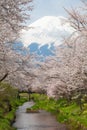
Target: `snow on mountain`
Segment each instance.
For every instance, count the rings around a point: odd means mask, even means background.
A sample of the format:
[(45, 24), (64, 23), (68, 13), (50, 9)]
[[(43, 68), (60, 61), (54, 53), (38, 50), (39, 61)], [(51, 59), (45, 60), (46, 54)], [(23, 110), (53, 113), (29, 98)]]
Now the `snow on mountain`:
[(56, 45), (60, 45), (61, 43), (61, 37), (63, 36), (67, 36), (73, 32), (73, 29), (71, 28), (69, 23), (68, 23), (66, 18), (61, 16), (58, 17), (54, 16), (46, 16), (44, 17), (43, 17), (31, 24), (27, 27), (27, 30), (24, 30), (24, 28), (21, 32), (21, 41), (24, 45), (24, 46), (28, 47), (28, 46), (32, 44), (30, 43), (38, 43), (39, 45), (39, 47), (44, 46), (46, 44), (50, 45), (49, 46), (48, 48), (52, 47), (50, 46), (53, 42)]

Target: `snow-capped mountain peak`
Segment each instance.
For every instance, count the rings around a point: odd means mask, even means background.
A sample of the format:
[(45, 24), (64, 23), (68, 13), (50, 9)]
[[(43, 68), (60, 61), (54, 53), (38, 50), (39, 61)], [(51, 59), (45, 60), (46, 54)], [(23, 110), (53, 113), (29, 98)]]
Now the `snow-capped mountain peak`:
[[(40, 27), (44, 28), (45, 27), (50, 28), (48, 27), (52, 28), (54, 26), (59, 24), (60, 26), (63, 22), (63, 20), (67, 20), (65, 18), (61, 16), (58, 17), (54, 16), (56, 17), (52, 16), (45, 16), (41, 18), (30, 25), (31, 26)], [(43, 25), (43, 26), (42, 27), (42, 25)]]
[(40, 47), (44, 45), (44, 44), (48, 44), (50, 48), (50, 44), (53, 43), (56, 45), (60, 45), (61, 43), (61, 36), (66, 36), (73, 32), (73, 30), (70, 26), (69, 23), (68, 23), (66, 18), (61, 16), (55, 17), (57, 16), (45, 16), (41, 18), (28, 26), (29, 29), (25, 30), (22, 30), (21, 33), (21, 40), (24, 45), (25, 46), (27, 47), (28, 46), (32, 43), (36, 42), (37, 43), (41, 46)]

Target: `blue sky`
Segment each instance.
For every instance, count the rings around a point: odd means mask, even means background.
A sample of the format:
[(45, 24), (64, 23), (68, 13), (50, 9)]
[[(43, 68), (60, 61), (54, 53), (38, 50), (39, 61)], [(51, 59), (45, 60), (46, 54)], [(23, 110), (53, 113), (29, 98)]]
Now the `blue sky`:
[(64, 9), (63, 7), (70, 9), (72, 7), (76, 8), (77, 7), (81, 4), (80, 0), (33, 0), (33, 4), (34, 8), (32, 12), (31, 11), (31, 16), (30, 23), (31, 23), (44, 16), (65, 16), (66, 18), (67, 14)]

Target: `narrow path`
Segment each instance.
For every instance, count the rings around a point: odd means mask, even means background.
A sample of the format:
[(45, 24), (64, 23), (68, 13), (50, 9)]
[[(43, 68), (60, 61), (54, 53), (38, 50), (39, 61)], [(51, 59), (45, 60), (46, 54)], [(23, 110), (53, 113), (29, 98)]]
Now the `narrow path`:
[(12, 125), (18, 129), (16, 130), (68, 130), (65, 125), (61, 124), (57, 122), (54, 116), (49, 113), (44, 111), (40, 111), (40, 113), (26, 113), (26, 108), (30, 107), (35, 104), (32, 102), (27, 102), (22, 106), (20, 106), (16, 113), (16, 120), (14, 124)]

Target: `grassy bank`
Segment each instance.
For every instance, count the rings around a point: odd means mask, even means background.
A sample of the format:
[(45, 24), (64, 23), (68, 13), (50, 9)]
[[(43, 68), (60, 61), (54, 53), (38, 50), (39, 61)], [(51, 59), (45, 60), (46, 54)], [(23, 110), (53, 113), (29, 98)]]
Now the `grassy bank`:
[(33, 94), (34, 101), (37, 103), (30, 109), (33, 110), (43, 109), (52, 113), (53, 115), (54, 113), (56, 117), (59, 122), (68, 124), (70, 130), (87, 130), (87, 103), (83, 103), (83, 110), (81, 110), (78, 104), (74, 100), (69, 103), (68, 103), (66, 99), (63, 99), (55, 100), (51, 98), (49, 100), (46, 95)]
[(18, 98), (18, 90), (13, 88), (13, 87), (6, 83), (0, 83), (0, 130), (14, 130), (14, 128), (12, 128), (11, 124), (13, 123), (15, 116), (15, 112), (18, 106), (22, 105), (22, 104), (27, 100), (23, 98), (19, 99)]

